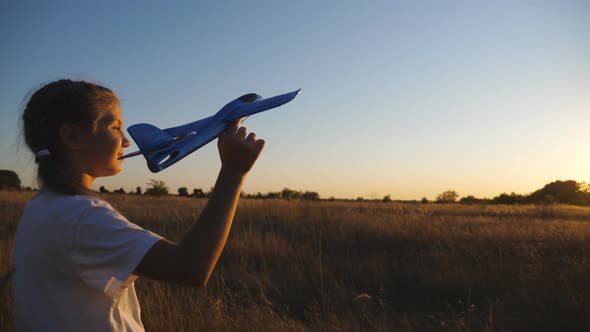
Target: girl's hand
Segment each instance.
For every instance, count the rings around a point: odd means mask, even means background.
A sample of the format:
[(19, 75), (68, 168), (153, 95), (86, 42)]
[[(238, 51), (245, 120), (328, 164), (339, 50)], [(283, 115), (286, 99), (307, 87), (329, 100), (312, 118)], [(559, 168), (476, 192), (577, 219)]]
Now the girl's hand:
[(222, 165), (222, 169), (241, 175), (247, 174), (251, 169), (258, 158), (265, 145), (264, 140), (256, 139), (256, 135), (252, 132), (247, 135), (247, 131), (245, 127), (238, 128), (242, 118), (229, 124), (225, 131), (218, 139), (218, 148)]

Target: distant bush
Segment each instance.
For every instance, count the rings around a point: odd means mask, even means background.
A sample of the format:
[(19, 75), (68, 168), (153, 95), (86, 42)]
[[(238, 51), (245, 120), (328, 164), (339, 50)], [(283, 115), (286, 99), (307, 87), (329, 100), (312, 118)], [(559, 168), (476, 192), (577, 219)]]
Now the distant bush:
[(531, 200), (527, 197), (522, 195), (520, 195), (513, 192), (510, 194), (503, 193), (498, 196), (497, 196), (492, 199), (492, 203), (497, 204), (525, 204)]
[(457, 192), (453, 190), (447, 190), (437, 196), (436, 201), (438, 203), (448, 204), (449, 203), (455, 203), (459, 196)]
[(182, 187), (178, 188), (178, 195), (183, 197), (187, 197), (191, 196), (189, 195), (187, 187)]
[(154, 180), (156, 179), (150, 179), (150, 182), (146, 184), (150, 186), (145, 192), (146, 195), (157, 196), (164, 196), (169, 194), (169, 189), (166, 185), (164, 181)]
[(13, 171), (9, 170), (0, 170), (0, 189), (4, 190), (8, 189), (13, 190), (20, 190), (21, 185), (21, 181), (17, 174)]
[(305, 200), (315, 201), (320, 199), (319, 193), (311, 191), (307, 191), (303, 193), (302, 198)]
[(192, 197), (199, 198), (207, 198), (209, 196), (208, 193), (204, 192), (201, 188), (196, 188), (192, 190), (194, 191), (193, 192)]
[(477, 198), (472, 195), (470, 195), (460, 199), (459, 202), (461, 204), (488, 204), (492, 201), (489, 199), (483, 198)]
[(281, 192), (280, 197), (281, 195), (281, 198), (289, 200), (294, 199), (299, 199), (302, 197), (302, 193), (300, 191), (292, 190), (288, 188), (284, 188)]

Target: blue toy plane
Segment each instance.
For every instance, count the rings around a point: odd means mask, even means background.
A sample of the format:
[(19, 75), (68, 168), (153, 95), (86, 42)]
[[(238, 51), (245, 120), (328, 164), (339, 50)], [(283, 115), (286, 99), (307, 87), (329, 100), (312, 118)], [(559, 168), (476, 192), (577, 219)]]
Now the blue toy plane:
[(121, 159), (143, 154), (151, 171), (156, 173), (174, 164), (196, 150), (207, 144), (222, 134), (228, 124), (232, 121), (274, 108), (278, 107), (291, 101), (297, 96), (301, 89), (295, 91), (265, 99), (254, 93), (244, 95), (228, 103), (214, 115), (200, 120), (183, 125), (162, 130), (152, 125), (143, 123), (132, 125), (127, 130), (141, 150), (124, 155), (118, 159)]

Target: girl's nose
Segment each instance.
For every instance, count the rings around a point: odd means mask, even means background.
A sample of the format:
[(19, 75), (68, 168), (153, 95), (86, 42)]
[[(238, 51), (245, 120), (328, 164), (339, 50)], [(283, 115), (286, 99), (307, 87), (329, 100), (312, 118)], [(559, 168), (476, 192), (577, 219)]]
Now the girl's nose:
[(125, 134), (123, 134), (122, 145), (125, 148), (129, 147), (131, 144), (129, 140), (128, 139)]

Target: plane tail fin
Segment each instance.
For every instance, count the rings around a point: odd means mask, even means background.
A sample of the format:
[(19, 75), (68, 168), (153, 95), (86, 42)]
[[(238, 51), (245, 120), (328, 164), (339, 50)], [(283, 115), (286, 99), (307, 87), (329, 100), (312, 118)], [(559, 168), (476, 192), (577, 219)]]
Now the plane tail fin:
[(162, 161), (169, 159), (174, 153), (166, 149), (175, 143), (175, 138), (164, 131), (152, 125), (144, 123), (140, 123), (129, 127), (128, 131), (139, 148), (146, 160), (149, 168), (152, 172), (158, 172), (163, 169), (161, 165)]
[(129, 127), (128, 131), (142, 152), (143, 153), (149, 152), (154, 150), (159, 149), (173, 142), (175, 138), (171, 136), (164, 131), (150, 124), (141, 123)]

